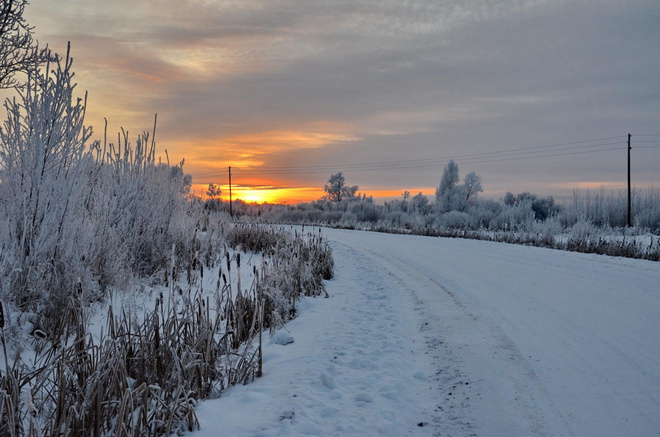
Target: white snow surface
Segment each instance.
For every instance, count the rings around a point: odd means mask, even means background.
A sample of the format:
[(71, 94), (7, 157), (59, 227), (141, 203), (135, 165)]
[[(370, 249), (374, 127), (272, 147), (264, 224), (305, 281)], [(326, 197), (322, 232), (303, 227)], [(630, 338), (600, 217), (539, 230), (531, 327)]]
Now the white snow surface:
[(326, 283), (330, 298), (302, 299), (299, 316), (264, 347), (264, 376), (245, 386), (232, 387), (221, 398), (202, 402), (196, 410), (202, 427), (194, 436), (417, 436), (660, 436), (660, 263), (575, 253), (499, 243), (324, 229), (333, 249), (336, 268), (334, 279)]

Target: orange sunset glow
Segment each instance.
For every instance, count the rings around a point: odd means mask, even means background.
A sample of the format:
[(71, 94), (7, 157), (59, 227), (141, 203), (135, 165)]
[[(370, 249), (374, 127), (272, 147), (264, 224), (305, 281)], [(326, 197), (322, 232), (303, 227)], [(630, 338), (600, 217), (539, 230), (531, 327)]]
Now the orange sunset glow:
[[(275, 186), (256, 186), (232, 185), (232, 200), (241, 200), (248, 203), (267, 203), (294, 204), (319, 200), (326, 194), (322, 187), (309, 187), (279, 188)], [(377, 187), (373, 188), (367, 187), (360, 190), (360, 194), (364, 193), (368, 196), (372, 196), (377, 199), (387, 199), (400, 198), (403, 192), (399, 190), (390, 190)], [(191, 188), (194, 195), (204, 200), (208, 198), (207, 192), (208, 184), (194, 183)], [(413, 195), (421, 192), (430, 197), (434, 195), (435, 188), (431, 187), (421, 187), (410, 191)], [(223, 201), (229, 201), (229, 186), (226, 184), (215, 184), (220, 186), (222, 193), (220, 197)]]
[[(273, 186), (265, 187), (237, 185), (232, 185), (232, 200), (241, 200), (248, 203), (287, 203), (292, 204), (317, 200), (325, 194), (322, 187), (279, 188)], [(191, 188), (194, 195), (204, 199), (208, 198), (207, 192), (208, 184), (204, 184), (194, 183)], [(229, 201), (229, 186), (226, 184), (219, 184), (222, 191), (220, 198), (224, 201)]]

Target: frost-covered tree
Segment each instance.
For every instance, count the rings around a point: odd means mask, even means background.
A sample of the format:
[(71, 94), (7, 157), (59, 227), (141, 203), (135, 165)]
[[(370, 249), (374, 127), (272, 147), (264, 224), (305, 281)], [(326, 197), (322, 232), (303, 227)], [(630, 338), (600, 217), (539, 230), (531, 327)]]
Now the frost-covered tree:
[(460, 181), (458, 165), (456, 164), (454, 160), (450, 160), (448, 164), (445, 166), (440, 184), (436, 191), (436, 203), (439, 212), (444, 213), (456, 209), (455, 206), (458, 188), (458, 184)]
[(213, 183), (212, 183), (208, 185), (208, 188), (206, 193), (209, 198), (212, 199), (220, 198), (222, 192), (219, 186)]
[(10, 88), (21, 84), (16, 78), (16, 74), (20, 72), (26, 72), (33, 69), (39, 64), (52, 58), (47, 48), (40, 49), (33, 38), (33, 28), (26, 21), (23, 15), (28, 0), (0, 0), (0, 88)]
[(457, 211), (464, 212), (470, 207), (474, 205), (478, 197), (478, 193), (483, 191), (481, 179), (475, 172), (471, 172), (466, 176), (462, 185), (459, 185), (460, 180), (458, 164), (451, 160), (445, 167), (440, 185), (436, 191), (436, 205), (440, 213), (445, 213), (451, 211)]
[(465, 202), (467, 206), (472, 206), (476, 201), (480, 192), (483, 192), (482, 182), (481, 177), (474, 172), (470, 172), (464, 179), (465, 197)]
[(326, 199), (332, 202), (340, 202), (346, 199), (354, 198), (358, 190), (358, 186), (347, 186), (342, 171), (330, 176), (327, 184), (324, 185), (324, 190), (327, 194)]
[(423, 214), (428, 212), (429, 206), (429, 201), (427, 197), (420, 191), (419, 193), (412, 197), (411, 203), (413, 212), (421, 213)]

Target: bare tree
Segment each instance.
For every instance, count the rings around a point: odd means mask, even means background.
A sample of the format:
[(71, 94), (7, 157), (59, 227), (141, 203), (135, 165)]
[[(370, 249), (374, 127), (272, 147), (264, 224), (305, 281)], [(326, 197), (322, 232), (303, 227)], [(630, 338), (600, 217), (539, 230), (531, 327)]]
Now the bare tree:
[(53, 58), (47, 48), (40, 49), (33, 37), (33, 27), (28, 24), (23, 16), (25, 8), (28, 3), (27, 0), (0, 0), (0, 89), (5, 89), (23, 85), (20, 81), (16, 79), (16, 74), (29, 71), (39, 64)]

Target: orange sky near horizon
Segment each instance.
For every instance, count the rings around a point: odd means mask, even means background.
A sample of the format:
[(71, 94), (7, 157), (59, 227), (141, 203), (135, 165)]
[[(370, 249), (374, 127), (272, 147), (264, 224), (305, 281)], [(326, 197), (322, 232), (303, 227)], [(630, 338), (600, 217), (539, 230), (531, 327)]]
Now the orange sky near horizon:
[[(296, 204), (315, 201), (320, 199), (326, 194), (322, 187), (296, 187), (282, 188), (275, 186), (265, 186), (257, 187), (240, 185), (232, 186), (232, 199), (236, 200), (239, 199), (248, 203), (254, 203)], [(373, 196), (376, 201), (387, 199), (401, 198), (404, 191), (379, 188), (367, 188), (358, 192), (360, 194), (364, 193), (368, 196)], [(191, 188), (192, 194), (205, 200), (208, 198), (207, 194), (208, 184), (193, 183)], [(412, 196), (420, 192), (431, 198), (435, 192), (435, 188), (423, 187), (411, 191)], [(224, 202), (229, 200), (229, 186), (223, 183), (220, 187), (222, 191), (221, 198)]]

